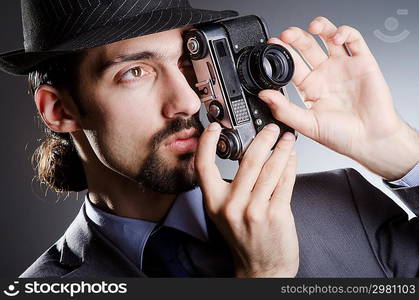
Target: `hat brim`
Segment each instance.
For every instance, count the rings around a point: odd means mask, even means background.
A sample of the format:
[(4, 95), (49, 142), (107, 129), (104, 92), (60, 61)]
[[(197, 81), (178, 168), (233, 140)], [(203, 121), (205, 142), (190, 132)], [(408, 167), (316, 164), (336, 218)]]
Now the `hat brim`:
[(219, 11), (205, 10), (190, 8), (175, 8), (156, 11), (116, 23), (108, 24), (78, 35), (73, 38), (69, 38), (66, 42), (62, 43), (47, 51), (37, 52), (27, 52), (23, 49), (0, 54), (0, 69), (8, 73), (15, 75), (26, 75), (35, 69), (37, 65), (51, 58), (116, 42), (123, 40), (164, 31), (183, 27), (196, 25), (238, 16), (237, 12), (228, 10), (224, 11)]

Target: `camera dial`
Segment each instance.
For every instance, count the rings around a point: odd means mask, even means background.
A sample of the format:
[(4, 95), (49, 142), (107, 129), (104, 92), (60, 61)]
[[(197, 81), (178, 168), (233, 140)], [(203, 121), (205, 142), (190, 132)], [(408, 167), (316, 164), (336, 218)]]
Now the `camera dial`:
[(191, 37), (187, 42), (187, 47), (190, 53), (194, 55), (195, 55), (199, 52), (200, 48), (200, 44), (199, 43), (195, 37)]
[(208, 53), (208, 49), (207, 40), (205, 36), (201, 31), (197, 30), (191, 30), (186, 34), (184, 38), (186, 42), (186, 47), (190, 55), (192, 60), (196, 60), (203, 59)]
[(238, 137), (236, 132), (228, 129), (223, 129), (220, 136), (217, 146), (217, 154), (220, 158), (225, 159), (237, 160), (240, 158), (242, 147), (239, 137)]

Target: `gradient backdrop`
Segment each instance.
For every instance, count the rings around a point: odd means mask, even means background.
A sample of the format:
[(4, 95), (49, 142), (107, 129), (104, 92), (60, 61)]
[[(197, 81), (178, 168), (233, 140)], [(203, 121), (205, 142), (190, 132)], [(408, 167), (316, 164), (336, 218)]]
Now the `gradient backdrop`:
[[(84, 198), (84, 193), (64, 195), (58, 195), (51, 191), (47, 192), (33, 179), (34, 173), (31, 167), (30, 158), (41, 136), (41, 129), (35, 116), (35, 105), (26, 92), (26, 77), (15, 77), (0, 73), (0, 99), (1, 103), (0, 134), (0, 164), (1, 168), (0, 193), (2, 200), (0, 212), (0, 276), (18, 276), (45, 250), (61, 236), (76, 214)], [(192, 6), (218, 10), (227, 9), (237, 10), (242, 14), (256, 14), (262, 16), (267, 22), (273, 35), (277, 35), (287, 27), (292, 26), (306, 27), (310, 20), (319, 15), (327, 16), (338, 25), (348, 24), (357, 28), (361, 31), (380, 64), (392, 91), (396, 107), (402, 118), (415, 128), (419, 128), (419, 2), (415, 0), (385, 1), (381, 0), (357, 0), (347, 1), (325, 0), (295, 0), (291, 1), (269, 0), (252, 1), (248, 0), (191, 0)], [(382, 184), (380, 178), (370, 173), (354, 162), (300, 135), (296, 148), (299, 156), (299, 173), (314, 172), (346, 167), (356, 168), (372, 183), (397, 200)], [(1, 0), (0, 5), (0, 52), (23, 47), (20, 10), (20, 0)], [(224, 176), (232, 178), (237, 167), (234, 163), (219, 162)], [(290, 88), (290, 95), (293, 101), (298, 102), (297, 94)]]

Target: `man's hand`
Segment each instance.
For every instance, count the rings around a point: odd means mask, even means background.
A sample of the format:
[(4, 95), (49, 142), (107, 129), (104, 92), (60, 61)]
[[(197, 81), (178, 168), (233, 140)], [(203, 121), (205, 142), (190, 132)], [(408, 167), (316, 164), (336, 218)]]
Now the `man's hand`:
[[(296, 67), (293, 83), (296, 87), (308, 109), (303, 109), (291, 103), (279, 92), (268, 90), (262, 91), (258, 96), (270, 106), (275, 117), (310, 138), (337, 152), (350, 157), (385, 179), (392, 180), (401, 178), (419, 162), (419, 135), (399, 118), (394, 108), (390, 91), (377, 63), (360, 33), (355, 29), (347, 26), (337, 27), (324, 17), (318, 17), (312, 21), (308, 28), (309, 33), (294, 27), (288, 29), (281, 34), (279, 39), (271, 39), (269, 43), (278, 43), (290, 50), (295, 61)], [(328, 52), (327, 56), (311, 34), (319, 35), (324, 42)], [(352, 55), (345, 49), (345, 43)], [(298, 50), (299, 54), (290, 47), (291, 46)]]
[(296, 173), (296, 156), (292, 149), (296, 138), (291, 134), (284, 135), (270, 155), (271, 150), (279, 135), (279, 127), (273, 124), (269, 125), (259, 133), (247, 150), (242, 160), (237, 174), (233, 182), (229, 184), (223, 180), (215, 163), (216, 147), (221, 129), (219, 124), (213, 122), (201, 137), (195, 160), (195, 164), (207, 211), (210, 217), (223, 235), (229, 245), (235, 261), (237, 277), (294, 277), (298, 271), (299, 261), (298, 241), (293, 217), (290, 204)]

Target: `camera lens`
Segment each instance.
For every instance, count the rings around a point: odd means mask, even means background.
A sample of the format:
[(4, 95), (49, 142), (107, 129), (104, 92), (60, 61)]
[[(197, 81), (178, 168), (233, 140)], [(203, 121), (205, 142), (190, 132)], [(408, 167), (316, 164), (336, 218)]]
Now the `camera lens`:
[(273, 54), (267, 54), (263, 59), (263, 70), (268, 77), (275, 81), (283, 81), (287, 75), (288, 73), (288, 65), (285, 63), (284, 65), (284, 60), (280, 59), (281, 56)]
[(289, 83), (294, 73), (294, 62), (289, 51), (280, 45), (274, 44), (264, 44), (244, 51), (239, 58), (238, 63), (238, 70), (242, 85), (251, 93), (255, 94), (264, 89), (278, 89)]

